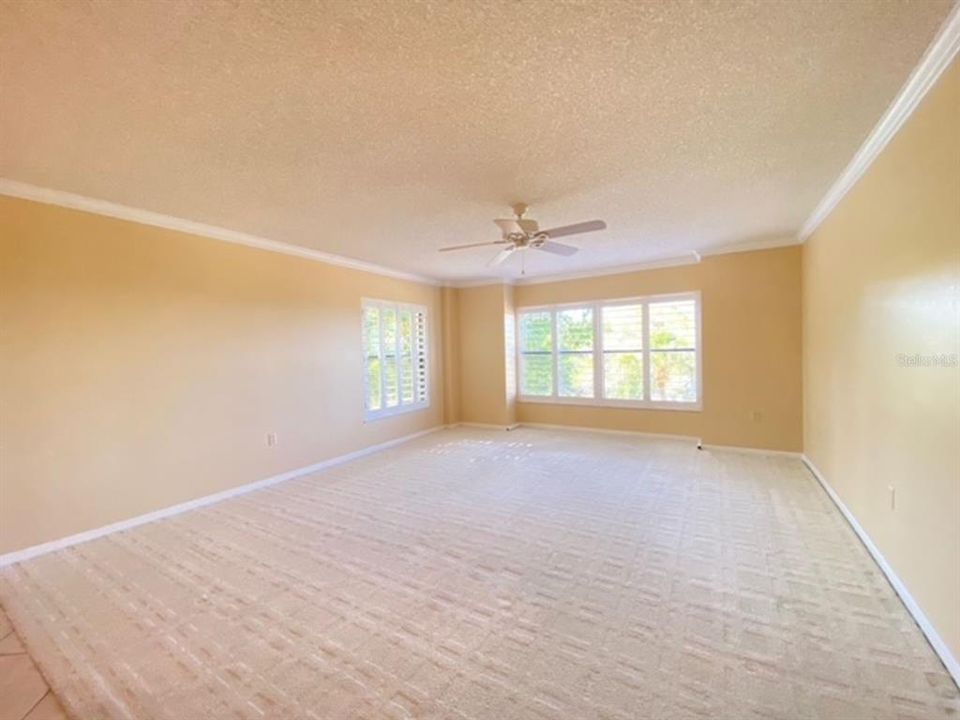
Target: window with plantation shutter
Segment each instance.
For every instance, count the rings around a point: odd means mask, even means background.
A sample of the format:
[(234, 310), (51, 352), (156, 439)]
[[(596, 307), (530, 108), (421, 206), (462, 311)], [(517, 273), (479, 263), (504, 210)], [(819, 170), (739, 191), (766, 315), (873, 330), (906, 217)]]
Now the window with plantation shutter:
[(644, 305), (640, 303), (601, 306), (601, 326), (602, 330), (604, 397), (609, 399), (641, 401), (645, 399), (645, 372), (643, 332)]
[(652, 302), (648, 305), (649, 315), (650, 400), (658, 402), (695, 402), (697, 398), (697, 376), (696, 307), (693, 299)]
[(364, 409), (366, 420), (429, 406), (428, 377), (429, 362), (427, 344), (427, 312), (426, 307), (375, 300), (364, 300), (362, 306), (362, 334), (364, 365)]
[(556, 312), (557, 340), (557, 365), (558, 373), (557, 394), (561, 397), (593, 398), (595, 386), (594, 375), (594, 332), (593, 307), (561, 309)]
[(521, 401), (697, 410), (701, 409), (701, 378), (699, 293), (624, 299), (572, 305), (517, 309), (518, 358), (517, 369)]
[(553, 336), (552, 313), (545, 311), (541, 312), (524, 312), (519, 315), (519, 345), (520, 392), (521, 396), (550, 396), (553, 392)]

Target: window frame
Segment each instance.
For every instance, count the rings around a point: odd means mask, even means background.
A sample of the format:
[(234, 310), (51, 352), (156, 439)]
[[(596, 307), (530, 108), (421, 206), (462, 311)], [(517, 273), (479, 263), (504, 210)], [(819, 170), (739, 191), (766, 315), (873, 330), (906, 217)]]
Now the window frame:
[[(362, 297), (361, 302), (361, 310), (359, 320), (360, 332), (362, 389), (361, 406), (364, 423), (429, 408), (431, 404), (430, 319), (428, 308), (424, 305), (373, 298)], [(386, 374), (383, 359), (383, 310), (393, 310), (396, 314), (397, 399), (398, 405), (391, 407), (384, 407), (374, 410), (367, 409), (367, 399), (369, 395), (369, 375), (367, 371), (367, 354), (365, 344), (365, 313), (370, 308), (376, 308), (379, 312), (379, 323), (380, 391), (381, 403), (386, 397)], [(402, 353), (401, 349), (400, 314), (404, 311), (411, 311), (411, 341), (412, 345), (414, 402), (403, 403), (402, 376)], [(417, 378), (418, 359), (422, 353), (424, 361), (424, 398), (417, 400), (418, 383)], [(417, 313), (423, 313), (424, 322), (424, 335), (421, 354), (417, 352), (416, 317)]]
[[(539, 305), (519, 306), (515, 309), (517, 401), (522, 403), (608, 407), (699, 412), (703, 410), (704, 389), (703, 384), (702, 313), (701, 291), (697, 290), (684, 292)], [(673, 300), (693, 300), (696, 344), (695, 350), (697, 397), (695, 402), (665, 401), (650, 400), (651, 352), (649, 337), (649, 305)], [(643, 330), (644, 400), (614, 399), (605, 398), (602, 316), (603, 307), (643, 304)], [(557, 310), (591, 308), (593, 313), (594, 398), (584, 398), (560, 396), (559, 391), (557, 333)], [(521, 317), (528, 312), (550, 312), (552, 328), (552, 346), (551, 357), (553, 366), (552, 391), (550, 395), (524, 395), (523, 390), (522, 375), (523, 369), (521, 323)]]

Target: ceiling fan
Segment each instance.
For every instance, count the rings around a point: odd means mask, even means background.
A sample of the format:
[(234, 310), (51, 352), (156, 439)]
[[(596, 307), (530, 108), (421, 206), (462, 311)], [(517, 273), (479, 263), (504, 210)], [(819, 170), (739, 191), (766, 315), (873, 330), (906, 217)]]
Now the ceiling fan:
[(487, 265), (496, 266), (502, 263), (514, 253), (520, 250), (535, 249), (563, 256), (569, 256), (578, 252), (579, 248), (555, 241), (554, 238), (602, 230), (606, 228), (606, 223), (600, 219), (540, 231), (537, 221), (522, 217), (528, 208), (525, 204), (519, 203), (512, 207), (516, 218), (493, 220), (501, 230), (502, 238), (493, 242), (473, 243), (441, 248), (440, 253), (478, 247), (493, 246), (501, 246), (501, 250)]

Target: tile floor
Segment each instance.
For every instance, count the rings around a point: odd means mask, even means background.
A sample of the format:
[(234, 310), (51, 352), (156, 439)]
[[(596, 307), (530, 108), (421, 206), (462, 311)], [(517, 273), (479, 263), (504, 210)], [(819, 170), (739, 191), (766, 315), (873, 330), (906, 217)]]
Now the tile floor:
[(59, 702), (36, 667), (4, 612), (0, 607), (0, 720), (66, 720), (66, 716)]

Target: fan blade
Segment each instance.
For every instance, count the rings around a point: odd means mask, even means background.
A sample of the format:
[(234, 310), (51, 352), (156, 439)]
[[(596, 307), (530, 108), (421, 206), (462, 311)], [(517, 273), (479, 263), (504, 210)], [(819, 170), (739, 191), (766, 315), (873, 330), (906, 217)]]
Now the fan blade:
[(544, 234), (551, 238), (584, 233), (602, 230), (607, 227), (605, 222), (601, 220), (593, 220), (542, 231), (540, 234)]
[(563, 256), (570, 256), (578, 252), (579, 248), (561, 243), (552, 241), (548, 241), (535, 249), (538, 249), (550, 253)]
[(501, 240), (492, 242), (474, 243), (447, 247), (439, 249), (439, 252), (445, 252), (465, 249), (477, 247), (483, 247), (498, 244), (502, 244), (506, 241)]
[(511, 247), (500, 251), (487, 265), (491, 267), (496, 266), (501, 264), (516, 251), (516, 247)]

